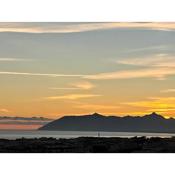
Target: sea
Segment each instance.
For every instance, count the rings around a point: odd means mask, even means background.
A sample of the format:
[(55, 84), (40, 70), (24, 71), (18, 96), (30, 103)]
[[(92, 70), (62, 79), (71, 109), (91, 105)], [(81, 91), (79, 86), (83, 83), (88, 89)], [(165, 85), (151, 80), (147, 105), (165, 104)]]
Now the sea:
[(9, 139), (28, 138), (39, 138), (43, 137), (50, 138), (50, 137), (58, 139), (61, 138), (68, 138), (87, 137), (124, 137), (126, 138), (137, 137), (135, 136), (140, 137), (144, 136), (147, 137), (156, 137), (167, 138), (175, 136), (175, 133), (154, 133), (128, 132), (89, 132), (71, 131), (48, 131), (30, 130), (0, 130), (0, 139)]

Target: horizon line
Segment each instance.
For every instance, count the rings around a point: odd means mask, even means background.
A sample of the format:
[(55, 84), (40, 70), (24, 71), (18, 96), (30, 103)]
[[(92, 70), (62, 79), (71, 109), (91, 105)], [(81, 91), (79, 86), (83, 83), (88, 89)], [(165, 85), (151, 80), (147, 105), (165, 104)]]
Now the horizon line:
[[(77, 114), (72, 114), (58, 115), (54, 117), (62, 118), (60, 117), (75, 116), (80, 116), (95, 115), (100, 115), (106, 117), (111, 117), (109, 116), (118, 117), (128, 117), (126, 116), (133, 117), (142, 117), (153, 114), (161, 116), (166, 119), (175, 118), (173, 117), (165, 116), (157, 112), (146, 113), (142, 115), (135, 115), (127, 114), (120, 116), (122, 115), (111, 114), (111, 115), (99, 113), (100, 112), (91, 112), (93, 113)], [(55, 118), (49, 118), (49, 116), (43, 116), (45, 115), (39, 116), (30, 116), (32, 117), (26, 116), (27, 117), (23, 116), (18, 116), (14, 115), (16, 116), (10, 115), (0, 115), (0, 118), (6, 118), (4, 117), (11, 118), (18, 118), (33, 119), (31, 118), (37, 119), (35, 118), (39, 119), (41, 118), (42, 120), (42, 118), (51, 120), (55, 120)]]

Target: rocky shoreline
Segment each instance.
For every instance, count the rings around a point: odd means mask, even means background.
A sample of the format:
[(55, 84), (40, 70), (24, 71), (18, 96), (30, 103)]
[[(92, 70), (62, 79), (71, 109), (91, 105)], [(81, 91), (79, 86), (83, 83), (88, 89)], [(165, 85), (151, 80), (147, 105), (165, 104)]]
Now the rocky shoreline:
[(175, 153), (175, 137), (169, 138), (147, 138), (143, 137), (123, 138), (108, 138), (86, 137), (78, 137), (80, 138), (64, 139), (47, 138), (31, 139), (27, 139), (23, 138), (14, 140), (0, 139), (0, 152), (3, 153)]

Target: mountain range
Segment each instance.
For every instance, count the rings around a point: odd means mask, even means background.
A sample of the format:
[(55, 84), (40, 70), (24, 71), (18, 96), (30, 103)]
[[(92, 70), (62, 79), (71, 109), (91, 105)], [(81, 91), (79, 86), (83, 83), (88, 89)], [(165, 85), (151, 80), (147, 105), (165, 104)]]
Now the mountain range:
[(156, 132), (171, 133), (175, 133), (175, 119), (171, 118), (167, 119), (160, 115), (154, 112), (152, 113), (147, 115), (141, 116), (126, 116), (122, 117), (116, 116), (106, 116), (96, 113), (88, 115), (76, 116), (65, 116), (50, 122), (38, 129), (40, 130), (71, 131), (82, 131), (113, 132)]

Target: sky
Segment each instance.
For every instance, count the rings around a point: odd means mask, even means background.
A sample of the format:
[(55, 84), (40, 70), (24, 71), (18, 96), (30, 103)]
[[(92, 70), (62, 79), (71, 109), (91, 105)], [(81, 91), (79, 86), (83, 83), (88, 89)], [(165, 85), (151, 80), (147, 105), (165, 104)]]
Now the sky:
[(41, 116), (54, 119), (66, 115), (76, 115), (87, 114), (97, 112), (106, 115), (115, 115), (119, 116), (132, 115), (142, 115), (154, 112), (164, 115), (166, 117), (175, 117), (175, 23), (0, 23), (0, 79), (1, 83), (0, 92), (0, 116), (19, 116), (24, 117)]

